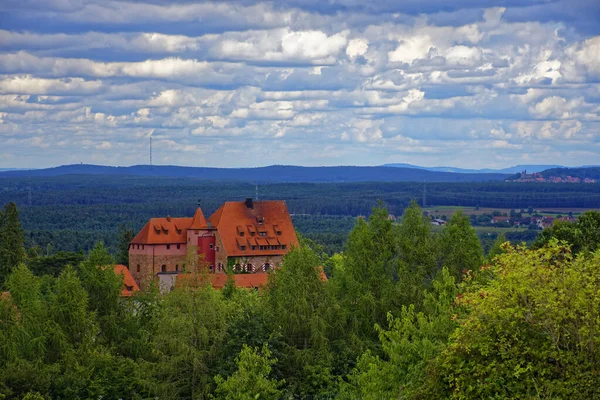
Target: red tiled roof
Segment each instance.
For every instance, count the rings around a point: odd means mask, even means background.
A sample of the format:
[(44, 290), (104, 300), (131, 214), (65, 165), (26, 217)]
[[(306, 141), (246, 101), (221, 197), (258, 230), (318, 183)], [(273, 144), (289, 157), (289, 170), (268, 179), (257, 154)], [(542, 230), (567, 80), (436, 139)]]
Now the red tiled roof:
[(115, 265), (114, 270), (116, 274), (120, 274), (124, 276), (124, 286), (121, 293), (121, 296), (129, 297), (135, 292), (139, 291), (139, 287), (135, 281), (129, 270), (126, 266), (122, 265)]
[(131, 242), (133, 244), (160, 244), (183, 243), (187, 243), (187, 231), (186, 231), (191, 224), (193, 218), (151, 218), (149, 221), (135, 237)]
[[(228, 256), (278, 255), (286, 254), (291, 246), (299, 246), (298, 240), (285, 201), (255, 201), (252, 208), (247, 207), (246, 202), (225, 202), (208, 220), (218, 229), (226, 252)], [(279, 240), (280, 245), (285, 245), (287, 249), (277, 249), (261, 250), (257, 247), (254, 251), (249, 245), (242, 251), (238, 244), (237, 239), (255, 239), (259, 245), (268, 246), (268, 242)], [(260, 232), (266, 232), (266, 236), (260, 236)], [(244, 235), (240, 235), (239, 227)], [(276, 231), (282, 233), (277, 236)]]
[(189, 229), (206, 229), (207, 227), (207, 222), (201, 209), (198, 207), (192, 219)]

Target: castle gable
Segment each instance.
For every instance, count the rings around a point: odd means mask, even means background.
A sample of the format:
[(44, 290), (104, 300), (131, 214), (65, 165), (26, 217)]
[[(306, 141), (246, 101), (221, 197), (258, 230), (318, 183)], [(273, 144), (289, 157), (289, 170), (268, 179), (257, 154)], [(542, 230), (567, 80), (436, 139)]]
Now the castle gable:
[(192, 224), (192, 218), (174, 218), (169, 217), (165, 218), (151, 218), (147, 224), (142, 229), (131, 242), (131, 244), (166, 244), (187, 243), (187, 236), (186, 231)]
[(244, 202), (225, 202), (208, 220), (217, 228), (227, 255), (232, 257), (263, 255), (282, 255), (287, 253), (291, 246), (298, 246), (298, 240), (285, 201), (254, 201), (248, 199)]

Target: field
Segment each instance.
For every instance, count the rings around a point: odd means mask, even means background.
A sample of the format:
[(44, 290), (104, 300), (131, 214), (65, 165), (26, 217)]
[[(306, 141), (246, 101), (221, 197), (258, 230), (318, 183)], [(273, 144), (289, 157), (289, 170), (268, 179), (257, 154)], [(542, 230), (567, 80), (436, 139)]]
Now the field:
[[(528, 210), (524, 209), (495, 208), (485, 207), (471, 207), (449, 206), (435, 206), (431, 207), (425, 207), (424, 209), (430, 216), (441, 217), (444, 215), (449, 218), (460, 209), (465, 215), (474, 215), (491, 214), (495, 211), (509, 215), (511, 210), (524, 213), (529, 216)], [(595, 208), (579, 208), (575, 207), (571, 208), (565, 208), (553, 207), (551, 208), (537, 208), (533, 209), (533, 214), (556, 216), (559, 215), (569, 215), (570, 212), (574, 217), (588, 210), (599, 210)]]

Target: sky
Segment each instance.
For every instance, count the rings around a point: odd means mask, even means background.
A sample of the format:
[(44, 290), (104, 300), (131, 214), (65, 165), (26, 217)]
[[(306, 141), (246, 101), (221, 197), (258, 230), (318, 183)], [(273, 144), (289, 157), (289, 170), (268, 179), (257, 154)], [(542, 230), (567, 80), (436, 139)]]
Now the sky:
[(213, 2), (154, 0), (1, 0), (0, 5), (0, 167), (38, 168), (77, 163), (112, 165), (149, 164), (149, 142), (152, 137), (153, 164), (226, 167), (250, 167), (270, 165), (377, 165), (393, 163), (471, 168), (496, 168), (522, 164), (557, 164), (574, 166), (600, 163), (600, 0), (379, 0), (282, 0), (271, 2), (236, 0)]

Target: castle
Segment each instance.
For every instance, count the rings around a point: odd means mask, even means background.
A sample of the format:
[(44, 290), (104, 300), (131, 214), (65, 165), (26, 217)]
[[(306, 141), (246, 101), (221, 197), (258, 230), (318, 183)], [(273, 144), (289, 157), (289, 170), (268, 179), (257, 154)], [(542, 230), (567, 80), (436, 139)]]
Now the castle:
[(158, 276), (161, 286), (174, 287), (177, 275), (186, 272), (193, 272), (197, 266), (186, 265), (186, 260), (191, 260), (187, 251), (193, 249), (212, 274), (224, 274), (228, 267), (238, 274), (254, 274), (257, 281), (264, 281), (264, 273), (280, 265), (284, 255), (288, 253), (291, 247), (300, 245), (285, 201), (255, 201), (248, 197), (245, 201), (233, 202), (226, 202), (218, 208), (210, 218), (206, 219), (199, 205), (192, 218), (151, 218), (130, 243), (129, 248), (129, 266), (134, 279), (141, 284)]

